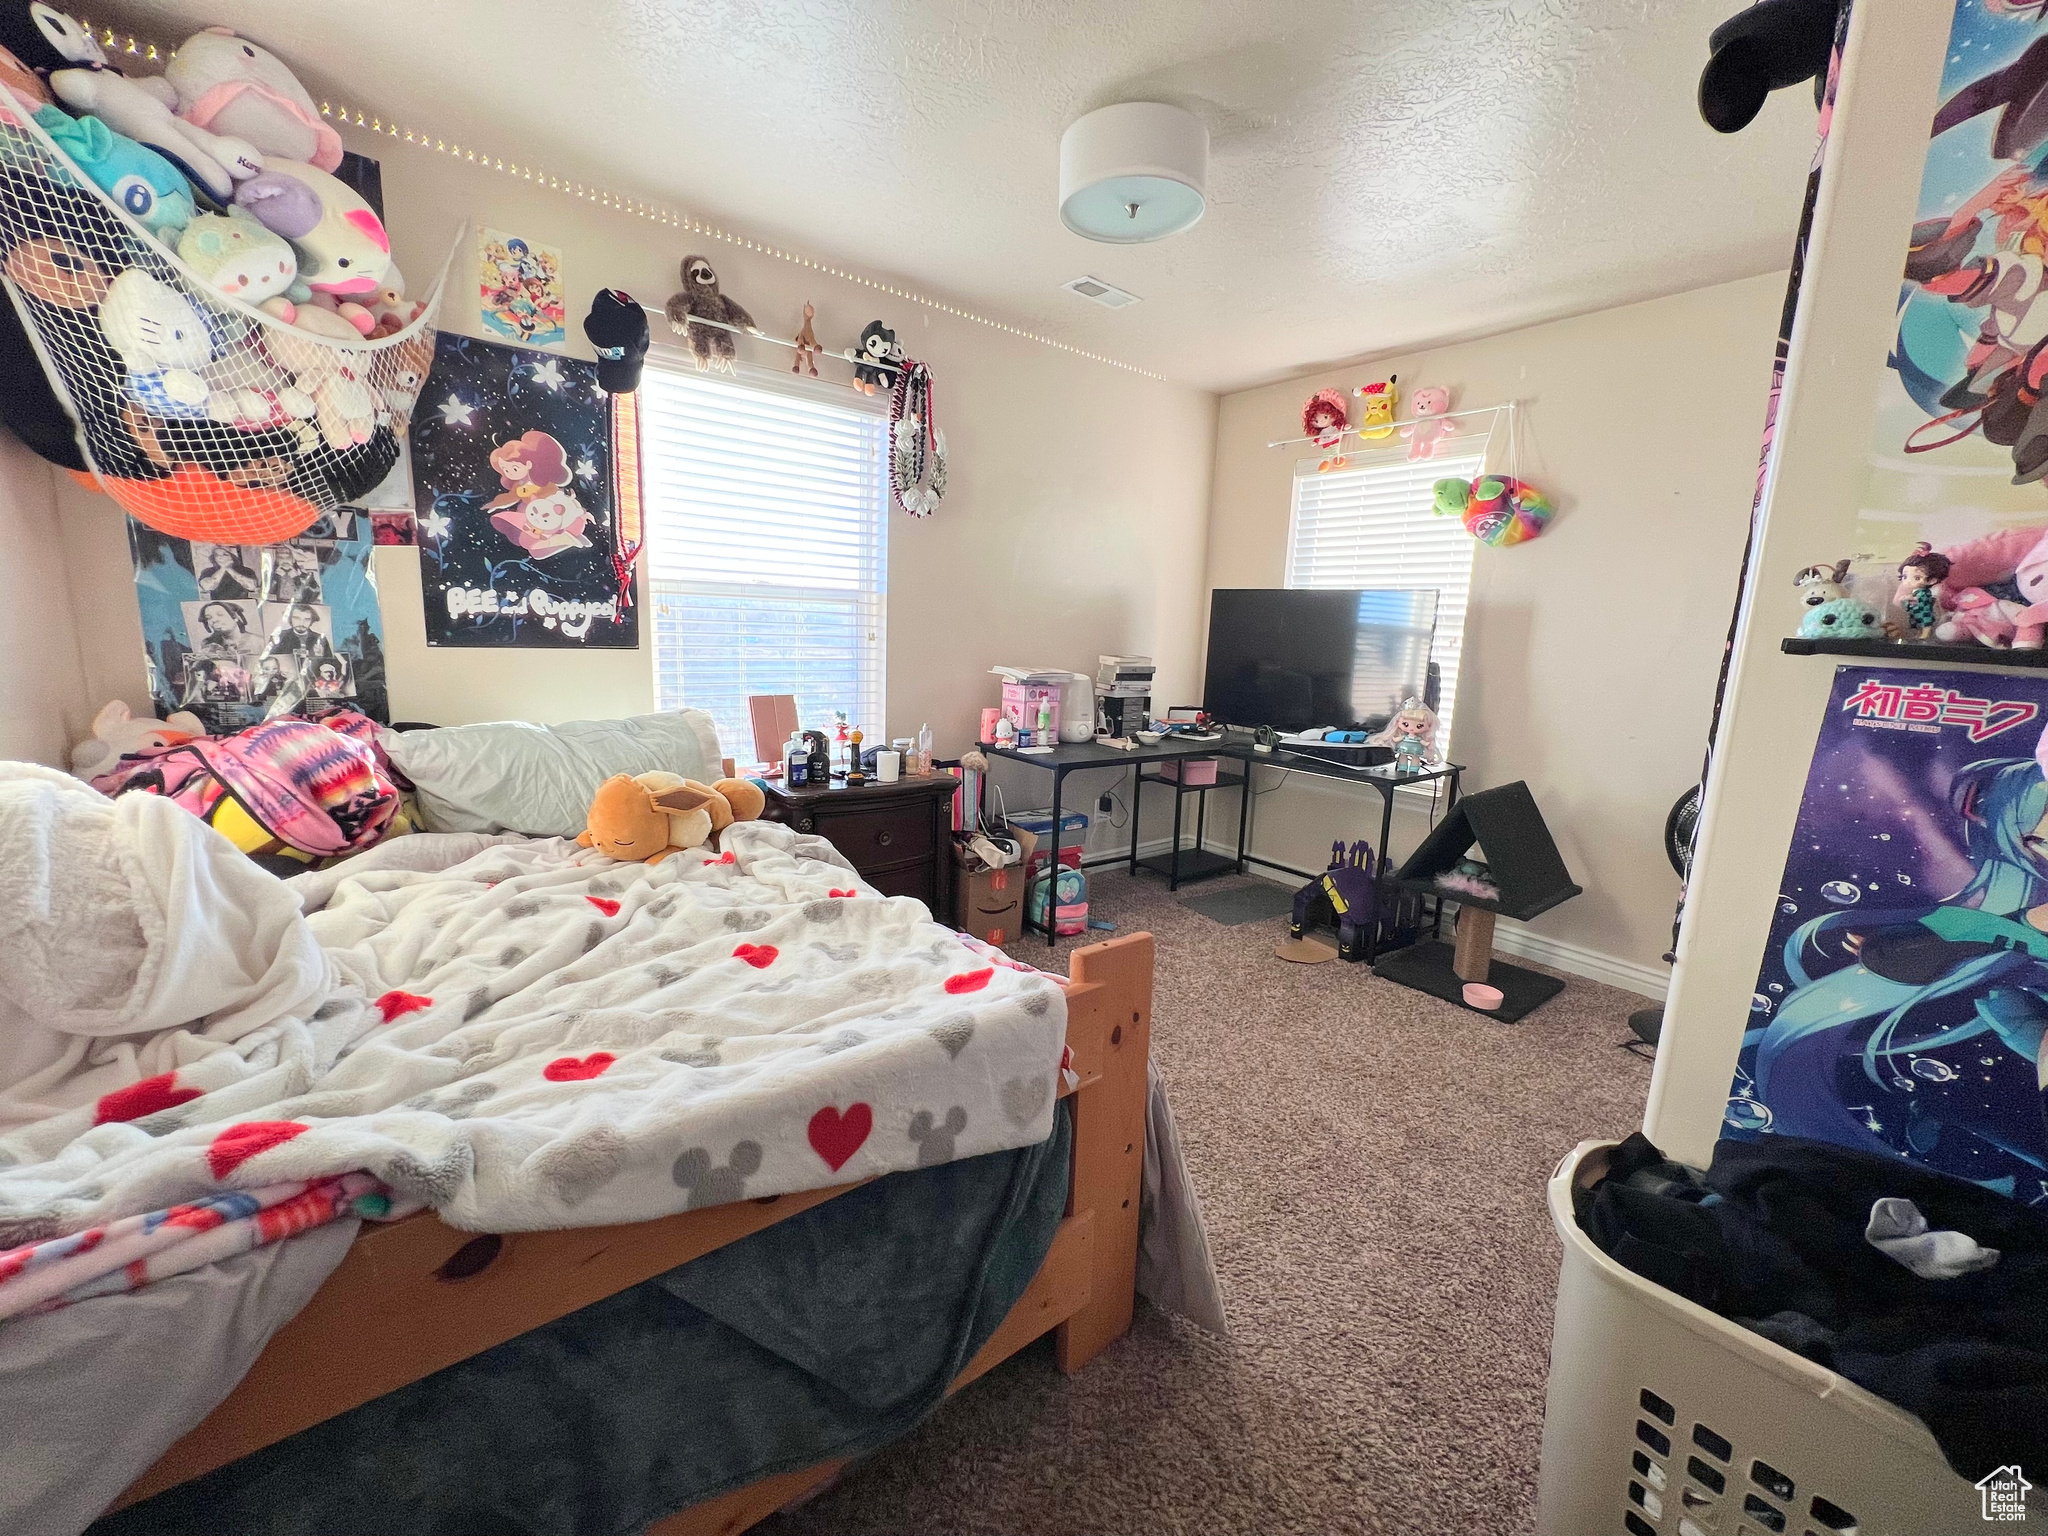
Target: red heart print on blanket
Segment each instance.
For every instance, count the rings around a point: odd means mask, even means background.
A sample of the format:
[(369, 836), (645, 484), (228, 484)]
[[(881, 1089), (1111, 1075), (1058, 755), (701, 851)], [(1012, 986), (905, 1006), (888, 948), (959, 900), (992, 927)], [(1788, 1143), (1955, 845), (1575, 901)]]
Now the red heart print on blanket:
[(215, 1179), (221, 1180), (247, 1160), (293, 1139), (309, 1129), (305, 1124), (289, 1121), (243, 1122), (229, 1127), (214, 1138), (207, 1152), (208, 1162)]
[(857, 1102), (843, 1113), (830, 1104), (816, 1112), (808, 1124), (808, 1138), (813, 1148), (836, 1174), (867, 1140), (872, 1130), (873, 1116), (870, 1104)]
[(374, 1004), (387, 1024), (404, 1015), (432, 1007), (433, 998), (409, 993), (399, 990), (392, 990), (378, 997)]
[(764, 969), (773, 964), (779, 955), (779, 950), (773, 945), (756, 945), (749, 943), (742, 943), (735, 948), (732, 955), (757, 969)]
[(703, 861), (706, 866), (719, 864), (728, 865), (736, 864), (736, 856), (732, 851), (728, 851), (716, 858), (708, 858)]
[(948, 994), (958, 995), (984, 989), (992, 977), (994, 967), (987, 967), (980, 970), (948, 976), (943, 985)]
[(620, 909), (620, 904), (617, 900), (593, 896), (586, 896), (586, 900), (603, 914), (608, 917), (616, 916)]
[(175, 1071), (147, 1078), (103, 1096), (96, 1103), (94, 1125), (130, 1121), (188, 1102), (201, 1096), (200, 1090), (175, 1085)]
[(835, 889), (828, 889), (828, 897), (835, 898), (848, 898), (857, 897), (857, 889)]
[(597, 1051), (584, 1058), (564, 1057), (550, 1062), (543, 1070), (543, 1076), (548, 1080), (558, 1082), (582, 1081), (597, 1078), (617, 1060), (612, 1053)]

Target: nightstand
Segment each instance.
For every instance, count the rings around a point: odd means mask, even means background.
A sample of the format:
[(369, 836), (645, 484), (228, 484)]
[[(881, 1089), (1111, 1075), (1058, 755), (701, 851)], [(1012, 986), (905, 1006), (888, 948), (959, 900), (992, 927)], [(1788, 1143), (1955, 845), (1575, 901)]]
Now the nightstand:
[(944, 774), (850, 787), (839, 781), (828, 787), (768, 788), (764, 817), (827, 838), (869, 883), (886, 895), (912, 896), (924, 902), (939, 921), (950, 921), (951, 862), (947, 849), (951, 823), (950, 800), (959, 787), (959, 780)]

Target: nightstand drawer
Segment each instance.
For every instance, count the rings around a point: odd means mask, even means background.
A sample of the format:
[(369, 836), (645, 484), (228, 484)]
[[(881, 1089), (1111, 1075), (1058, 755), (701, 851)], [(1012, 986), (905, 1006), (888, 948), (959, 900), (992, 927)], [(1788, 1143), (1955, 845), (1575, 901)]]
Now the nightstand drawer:
[(842, 811), (820, 808), (814, 813), (817, 833), (827, 838), (859, 871), (925, 858), (934, 851), (934, 811), (929, 801), (921, 798), (915, 804), (893, 807)]
[(937, 908), (938, 894), (935, 889), (935, 865), (930, 860), (870, 873), (863, 872), (863, 878), (884, 896), (907, 896), (925, 902), (928, 907)]

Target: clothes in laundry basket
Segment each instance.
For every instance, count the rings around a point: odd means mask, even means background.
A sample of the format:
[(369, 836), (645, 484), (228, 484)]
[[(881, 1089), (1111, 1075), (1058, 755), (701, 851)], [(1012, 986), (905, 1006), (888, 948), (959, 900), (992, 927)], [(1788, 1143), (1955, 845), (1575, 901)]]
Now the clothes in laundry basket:
[[(1638, 1133), (1613, 1150), (1606, 1179), (1574, 1194), (1578, 1222), (1593, 1242), (1627, 1268), (1845, 1376), (1924, 1420), (1955, 1472), (1972, 1481), (2010, 1462), (2048, 1464), (2048, 1212), (1906, 1161), (1787, 1136), (1721, 1142), (1706, 1175), (1670, 1161)], [(1874, 1205), (1891, 1199), (1911, 1202), (1929, 1226), (1998, 1252), (1996, 1264), (1939, 1279), (1917, 1273), (1865, 1239)]]

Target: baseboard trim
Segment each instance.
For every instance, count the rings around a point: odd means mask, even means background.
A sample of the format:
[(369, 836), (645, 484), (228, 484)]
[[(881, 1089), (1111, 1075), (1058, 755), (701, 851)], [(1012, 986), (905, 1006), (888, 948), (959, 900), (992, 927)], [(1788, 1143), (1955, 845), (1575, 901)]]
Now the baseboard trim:
[(1496, 924), (1494, 946), (1497, 950), (1663, 1002), (1669, 988), (1669, 967), (1651, 967), (1543, 934), (1506, 919)]
[[(1645, 965), (1540, 933), (1505, 918), (1496, 925), (1495, 946), (1496, 950), (1659, 1001), (1665, 1001), (1669, 986), (1669, 967)], [(1296, 877), (1254, 864), (1248, 872), (1272, 883), (1296, 889), (1301, 883)], [(1146, 852), (1165, 852), (1170, 845), (1170, 837), (1144, 846)], [(1234, 846), (1214, 850), (1226, 854), (1235, 852)]]

